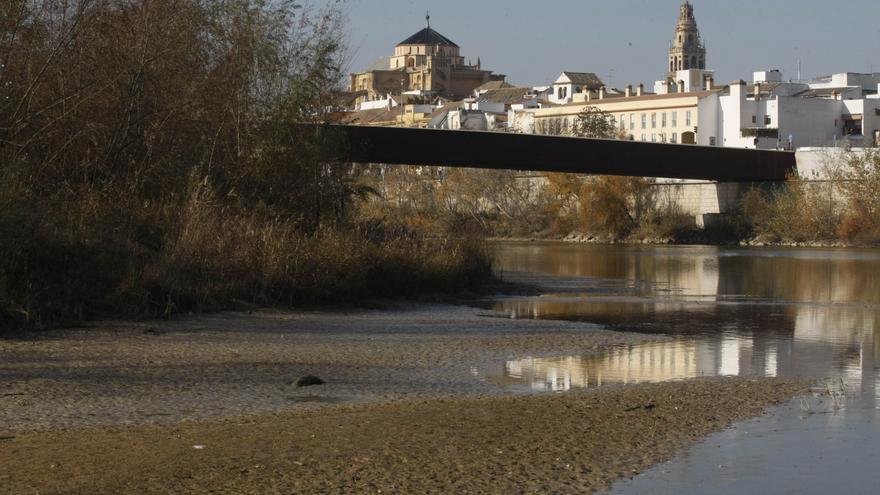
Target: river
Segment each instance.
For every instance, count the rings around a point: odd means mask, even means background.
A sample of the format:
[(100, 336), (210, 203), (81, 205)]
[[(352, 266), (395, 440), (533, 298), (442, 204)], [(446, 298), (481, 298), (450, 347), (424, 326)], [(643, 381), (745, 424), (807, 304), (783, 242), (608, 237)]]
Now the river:
[(675, 460), (615, 486), (613, 493), (802, 493), (877, 493), (880, 459), (876, 445), (880, 444), (880, 337), (880, 250), (662, 246), (612, 246), (509, 242), (496, 244), (498, 274), (507, 280), (548, 287), (542, 296), (502, 298), (489, 303), (496, 317), (586, 321), (621, 330), (673, 335), (669, 342), (616, 346), (596, 356), (561, 355), (526, 357), (508, 361), (492, 372), (496, 379), (522, 391), (552, 391), (635, 383), (680, 380), (706, 376), (797, 377), (816, 381), (815, 394), (782, 407), (775, 413), (711, 436)]

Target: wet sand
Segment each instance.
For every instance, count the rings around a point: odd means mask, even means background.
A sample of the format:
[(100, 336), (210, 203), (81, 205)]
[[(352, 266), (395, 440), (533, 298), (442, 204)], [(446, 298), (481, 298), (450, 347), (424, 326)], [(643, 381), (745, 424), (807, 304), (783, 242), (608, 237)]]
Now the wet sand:
[[(505, 394), (510, 390), (484, 376), (474, 374), (475, 369), (525, 356), (554, 355), (558, 353), (590, 355), (603, 346), (661, 340), (666, 337), (610, 332), (591, 324), (494, 318), (489, 311), (459, 306), (433, 305), (403, 305), (388, 309), (341, 312), (301, 311), (289, 312), (223, 313), (171, 322), (101, 324), (95, 327), (26, 335), (19, 339), (0, 339), (0, 429), (28, 430), (176, 421), (323, 407), (330, 403), (369, 402), (448, 395)], [(293, 383), (303, 375), (315, 375), (328, 382), (327, 386), (298, 390)]]
[[(776, 380), (702, 380), (546, 395), (511, 395), (510, 389), (477, 372), (482, 365), (530, 356), (589, 355), (609, 346), (663, 340), (664, 336), (609, 332), (585, 323), (492, 318), (482, 309), (440, 305), (404, 305), (382, 310), (227, 313), (163, 323), (106, 323), (89, 328), (26, 335), (0, 341), (0, 493), (379, 493), (449, 492), (462, 493), (582, 493), (607, 487), (612, 480), (630, 475), (670, 456), (703, 435), (751, 416), (806, 389), (800, 383)], [(295, 388), (295, 379), (311, 373), (328, 381), (319, 387)]]
[(655, 462), (670, 458), (680, 449), (708, 433), (751, 416), (804, 390), (800, 384), (778, 380), (718, 379), (617, 388), (559, 395), (413, 400), (254, 417), (151, 426), (74, 429), (66, 431), (20, 434), (0, 444), (0, 491), (7, 493), (566, 493), (587, 493), (608, 487), (616, 478), (632, 476)]

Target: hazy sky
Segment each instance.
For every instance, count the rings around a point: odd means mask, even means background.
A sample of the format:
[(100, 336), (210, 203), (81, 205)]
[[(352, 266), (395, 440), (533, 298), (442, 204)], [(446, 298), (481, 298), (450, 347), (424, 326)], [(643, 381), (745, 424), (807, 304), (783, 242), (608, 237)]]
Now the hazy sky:
[[(392, 54), (394, 45), (424, 27), (426, 9), (430, 9), (432, 27), (457, 43), (467, 59), (481, 57), (484, 68), (503, 73), (515, 84), (530, 85), (549, 83), (563, 70), (597, 73), (609, 85), (619, 87), (644, 81), (648, 87), (665, 74), (667, 51), (674, 32), (680, 0), (547, 0), (543, 1), (509, 0), (349, 0), (347, 8), (351, 71), (363, 70), (378, 57)], [(786, 78), (796, 78), (799, 59), (804, 78), (839, 72), (880, 72), (880, 0), (849, 0), (843, 3), (826, 0), (693, 0), (695, 15), (708, 52), (707, 66), (715, 70), (718, 83), (751, 78), (752, 71), (775, 68), (782, 69)], [(327, 0), (313, 0), (317, 5)]]

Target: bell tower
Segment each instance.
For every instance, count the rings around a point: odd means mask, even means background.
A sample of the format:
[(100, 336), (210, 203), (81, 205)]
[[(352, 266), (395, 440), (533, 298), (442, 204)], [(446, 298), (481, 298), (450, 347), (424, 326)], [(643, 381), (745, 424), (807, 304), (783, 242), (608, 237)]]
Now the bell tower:
[(669, 52), (667, 78), (675, 83), (675, 72), (679, 70), (696, 69), (706, 69), (706, 49), (701, 38), (694, 15), (693, 5), (687, 0), (681, 5), (675, 33)]

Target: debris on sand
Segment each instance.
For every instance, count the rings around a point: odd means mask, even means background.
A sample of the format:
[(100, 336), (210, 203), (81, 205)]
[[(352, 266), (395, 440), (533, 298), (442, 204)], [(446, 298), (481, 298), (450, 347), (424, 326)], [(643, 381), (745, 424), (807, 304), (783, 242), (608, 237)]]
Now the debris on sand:
[(325, 384), (325, 381), (318, 377), (313, 375), (307, 375), (296, 379), (295, 386), (299, 388), (306, 387), (321, 385)]

